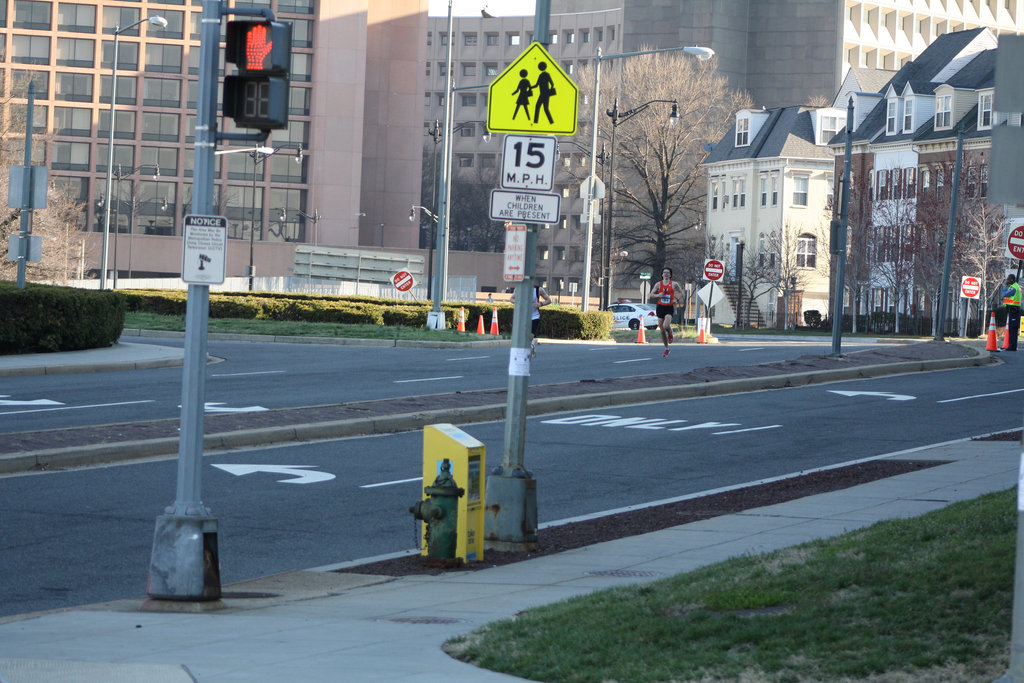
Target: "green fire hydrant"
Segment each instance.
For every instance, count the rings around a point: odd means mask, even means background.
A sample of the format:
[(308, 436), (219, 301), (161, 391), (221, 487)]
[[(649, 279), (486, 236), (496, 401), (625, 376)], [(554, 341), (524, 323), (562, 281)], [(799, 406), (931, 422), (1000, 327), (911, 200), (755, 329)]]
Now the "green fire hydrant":
[(441, 464), (439, 473), (432, 485), (425, 487), (424, 491), (428, 498), (413, 505), (409, 510), (416, 519), (424, 521), (427, 525), (425, 540), (427, 548), (427, 563), (450, 564), (456, 559), (458, 516), (458, 498), (464, 495), (464, 489), (457, 486), (451, 471), (452, 467), (449, 459), (444, 459)]

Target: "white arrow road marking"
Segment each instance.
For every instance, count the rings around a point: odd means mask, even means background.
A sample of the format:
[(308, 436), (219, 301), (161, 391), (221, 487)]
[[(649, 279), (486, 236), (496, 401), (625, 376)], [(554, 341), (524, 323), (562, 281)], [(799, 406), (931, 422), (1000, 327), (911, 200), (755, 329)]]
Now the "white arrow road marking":
[(713, 421), (698, 424), (682, 427), (669, 428), (669, 431), (681, 431), (697, 429), (705, 429), (721, 427), (737, 426), (741, 423), (724, 423)]
[(63, 403), (46, 399), (24, 400), (2, 400), (9, 398), (11, 395), (0, 395), (0, 406), (20, 406), (43, 405), (64, 405)]
[(329, 481), (335, 478), (334, 474), (323, 472), (311, 471), (307, 469), (315, 466), (288, 466), (241, 464), (212, 464), (217, 468), (237, 476), (244, 476), (252, 473), (261, 472), (292, 476), (296, 478), (278, 480), (278, 483), (307, 484)]
[(716, 432), (711, 433), (714, 435), (719, 435), (758, 431), (772, 429), (776, 428), (780, 428), (782, 425), (775, 424), (777, 425), (769, 425), (760, 427), (756, 427), (741, 429), (731, 430)]
[(237, 407), (239, 408), (227, 407), (224, 403), (216, 402), (207, 402), (205, 405), (205, 412), (214, 413), (237, 413), (258, 412), (267, 411), (267, 408), (260, 406)]
[(915, 396), (897, 394), (888, 392), (856, 391), (830, 390), (830, 392), (849, 397), (860, 396), (884, 397), (886, 400), (901, 401), (916, 400)]

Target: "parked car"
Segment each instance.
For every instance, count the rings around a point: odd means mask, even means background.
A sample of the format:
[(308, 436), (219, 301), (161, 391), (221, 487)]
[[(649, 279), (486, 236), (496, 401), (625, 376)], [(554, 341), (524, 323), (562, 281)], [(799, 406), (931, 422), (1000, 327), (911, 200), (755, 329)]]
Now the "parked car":
[(647, 330), (657, 328), (658, 320), (655, 307), (646, 304), (628, 303), (615, 303), (608, 306), (606, 310), (613, 312), (613, 329), (625, 329), (638, 330), (642, 323)]

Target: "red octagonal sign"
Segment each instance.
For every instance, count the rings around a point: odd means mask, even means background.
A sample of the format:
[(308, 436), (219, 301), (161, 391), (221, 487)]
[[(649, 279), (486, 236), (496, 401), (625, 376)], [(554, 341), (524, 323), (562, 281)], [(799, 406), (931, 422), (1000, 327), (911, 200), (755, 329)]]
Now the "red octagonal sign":
[(394, 285), (400, 292), (405, 292), (411, 289), (414, 283), (414, 279), (410, 272), (404, 270), (397, 272), (393, 278)]
[(1010, 256), (1017, 259), (1024, 259), (1024, 225), (1019, 225), (1012, 229), (1008, 235), (1007, 244), (1007, 251)]
[(720, 260), (714, 259), (708, 259), (704, 265), (704, 278), (711, 281), (719, 281), (724, 275), (724, 265)]
[(970, 276), (963, 276), (961, 286), (961, 296), (964, 298), (978, 298), (980, 294), (981, 284), (978, 278)]

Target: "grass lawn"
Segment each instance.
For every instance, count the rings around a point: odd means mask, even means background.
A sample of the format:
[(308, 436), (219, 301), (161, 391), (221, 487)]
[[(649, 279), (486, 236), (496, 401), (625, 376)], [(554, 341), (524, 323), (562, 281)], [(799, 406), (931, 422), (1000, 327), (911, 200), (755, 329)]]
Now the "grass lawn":
[(1015, 488), (953, 505), (918, 518), (883, 522), (833, 539), (806, 544), (759, 556), (746, 556), (652, 583), (605, 591), (524, 612), (513, 619), (492, 624), (446, 644), (448, 653), (484, 668), (545, 682), (764, 681), (795, 682), (818, 681), (993, 681), (1008, 667), (1016, 529)]

